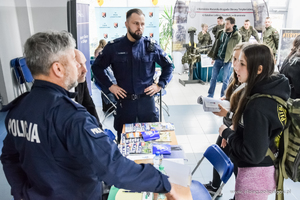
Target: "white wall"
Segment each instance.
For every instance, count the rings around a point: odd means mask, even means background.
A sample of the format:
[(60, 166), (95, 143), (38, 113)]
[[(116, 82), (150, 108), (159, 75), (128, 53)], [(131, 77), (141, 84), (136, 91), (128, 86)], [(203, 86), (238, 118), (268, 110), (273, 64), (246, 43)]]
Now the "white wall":
[(300, 1), (298, 0), (290, 0), (289, 3), (288, 11), (287, 15), (286, 28), (300, 29), (300, 22), (299, 24), (300, 14), (299, 10), (300, 6)]
[(10, 70), (10, 60), (14, 58), (23, 56), (23, 46), (27, 38), (37, 32), (51, 30), (67, 30), (67, 0), (0, 0), (0, 73), (0, 92), (3, 98), (3, 103), (6, 104), (19, 95), (17, 90), (15, 81)]

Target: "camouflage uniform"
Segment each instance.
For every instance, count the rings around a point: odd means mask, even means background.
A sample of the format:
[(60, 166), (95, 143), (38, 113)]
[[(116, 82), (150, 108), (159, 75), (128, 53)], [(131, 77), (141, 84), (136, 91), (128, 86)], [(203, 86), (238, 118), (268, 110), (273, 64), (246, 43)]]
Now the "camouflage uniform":
[(202, 34), (204, 33), (201, 32), (203, 31), (199, 32), (198, 37), (198, 42), (200, 45), (201, 46), (206, 46), (212, 44), (212, 41), (209, 33)]
[(225, 25), (225, 24), (221, 25), (215, 25), (217, 26), (213, 27), (212, 32), (216, 38), (216, 36), (219, 30), (224, 29)]
[(263, 31), (262, 36), (263, 40), (263, 44), (267, 45), (268, 46), (272, 49), (274, 56), (276, 53), (278, 48), (279, 36), (278, 31), (274, 28), (270, 26), (270, 27), (267, 28)]
[(244, 28), (246, 27), (242, 26), (239, 30), (240, 33), (242, 37), (242, 42), (249, 42), (251, 36), (252, 36), (256, 39), (259, 44), (260, 42), (260, 40), (257, 32), (256, 29), (251, 26), (250, 26), (248, 30)]

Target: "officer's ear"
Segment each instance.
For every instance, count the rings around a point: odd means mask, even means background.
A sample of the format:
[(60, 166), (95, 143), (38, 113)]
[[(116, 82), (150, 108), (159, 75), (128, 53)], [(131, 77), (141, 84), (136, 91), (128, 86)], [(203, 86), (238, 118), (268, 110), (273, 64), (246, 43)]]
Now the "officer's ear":
[(126, 19), (125, 24), (126, 28), (128, 28), (128, 21)]
[(62, 78), (64, 75), (65, 68), (64, 67), (61, 63), (57, 62), (54, 62), (51, 67), (50, 69), (53, 73), (54, 75), (60, 78)]

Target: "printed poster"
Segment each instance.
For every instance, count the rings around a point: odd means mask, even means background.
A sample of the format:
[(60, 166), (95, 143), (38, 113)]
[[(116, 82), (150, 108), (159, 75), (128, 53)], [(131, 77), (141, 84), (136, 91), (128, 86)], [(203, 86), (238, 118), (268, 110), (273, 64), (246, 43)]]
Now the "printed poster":
[(90, 50), (89, 31), (89, 4), (83, 4), (77, 3), (76, 6), (77, 26), (77, 49), (81, 51), (83, 53), (87, 60), (86, 64), (87, 72), (86, 77), (87, 85), (91, 96), (92, 93), (91, 86), (91, 74), (90, 57)]
[(278, 56), (277, 62), (277, 66), (281, 67), (283, 62), (287, 56), (288, 56), (291, 51), (291, 49), (293, 46), (293, 42), (295, 38), (299, 35), (300, 35), (300, 29), (281, 29), (280, 32), (279, 39)]
[[(126, 12), (133, 8), (127, 7), (95, 7), (96, 20), (97, 28), (98, 40), (103, 39), (110, 41), (115, 39), (126, 35), (127, 29), (125, 25), (126, 17)], [(143, 36), (147, 36), (156, 40), (159, 44), (159, 7), (142, 7), (141, 9), (145, 15), (145, 27), (144, 31)]]

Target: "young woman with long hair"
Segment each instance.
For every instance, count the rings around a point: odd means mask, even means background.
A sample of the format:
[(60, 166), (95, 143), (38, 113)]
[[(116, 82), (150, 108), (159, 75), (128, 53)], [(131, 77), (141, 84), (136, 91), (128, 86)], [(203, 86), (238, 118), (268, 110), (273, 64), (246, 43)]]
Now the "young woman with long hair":
[[(223, 117), (223, 123), (228, 127), (232, 126), (232, 118), (236, 109), (238, 104), (238, 100), (240, 97), (244, 88), (245, 84), (239, 83), (237, 75), (234, 71), (232, 74), (232, 79), (226, 91), (226, 92), (225, 96), (221, 98), (230, 101), (230, 110), (225, 109), (225, 108), (220, 105), (219, 104), (220, 110), (220, 112), (215, 112), (216, 115)], [(204, 185), (209, 192), (210, 194), (214, 195), (216, 191), (217, 191), (221, 184), (221, 180), (219, 175), (218, 173), (214, 168), (213, 173), (213, 179), (209, 183), (205, 184)], [(240, 53), (242, 48), (248, 45), (250, 43), (240, 43), (235, 46), (233, 50), (233, 54), (232, 63), (233, 66), (237, 65)], [(226, 140), (219, 136), (217, 139), (216, 144), (221, 147), (225, 154), (229, 156), (229, 148), (226, 144)], [(236, 170), (235, 173), (236, 175)]]
[(277, 75), (273, 74), (274, 70), (274, 58), (270, 50), (266, 45), (258, 44), (253, 44), (243, 48), (239, 58), (239, 62), (234, 68), (240, 83), (247, 83), (238, 102), (236, 111), (233, 117), (233, 126), (229, 128), (223, 124), (219, 129), (219, 133), (221, 137), (227, 140), (227, 144), (230, 149), (230, 157), (234, 164), (238, 167), (238, 171), (235, 188), (235, 200), (267, 200), (270, 193), (274, 192), (276, 186), (275, 175), (275, 168), (272, 159), (266, 154), (269, 147), (274, 154), (278, 151), (278, 138), (283, 130), (286, 120), (286, 112), (282, 112), (283, 107), (274, 100), (270, 98), (256, 98), (250, 101), (249, 98), (255, 94), (266, 94), (278, 96), (284, 100), (288, 99), (290, 95), (290, 90), (288, 80), (286, 77), (280, 74)]

